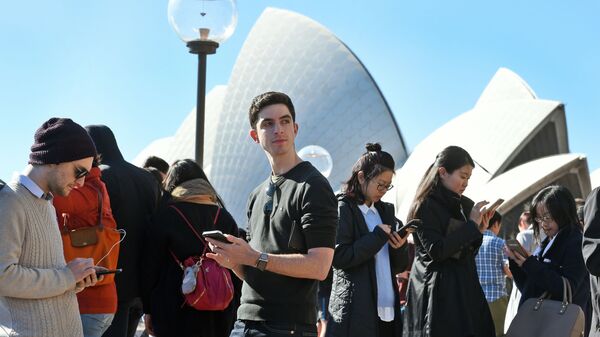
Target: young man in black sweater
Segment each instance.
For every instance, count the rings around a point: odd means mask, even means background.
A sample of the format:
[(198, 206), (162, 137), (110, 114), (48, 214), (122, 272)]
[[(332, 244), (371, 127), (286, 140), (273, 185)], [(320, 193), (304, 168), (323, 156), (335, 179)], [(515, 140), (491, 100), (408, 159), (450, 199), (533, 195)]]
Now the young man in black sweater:
[(333, 258), (337, 220), (337, 202), (328, 181), (308, 162), (303, 162), (296, 152), (294, 142), (298, 131), (293, 103), (285, 93), (267, 92), (254, 98), (249, 113), (251, 138), (262, 147), (272, 168), (272, 175), (251, 193), (248, 204), (248, 233), (249, 243), (233, 236), (226, 236), (232, 244), (224, 244), (208, 238), (214, 253), (208, 255), (222, 265), (233, 270), (244, 282), (238, 318), (230, 337), (285, 335), (316, 336), (316, 293), (318, 281), (326, 279)]

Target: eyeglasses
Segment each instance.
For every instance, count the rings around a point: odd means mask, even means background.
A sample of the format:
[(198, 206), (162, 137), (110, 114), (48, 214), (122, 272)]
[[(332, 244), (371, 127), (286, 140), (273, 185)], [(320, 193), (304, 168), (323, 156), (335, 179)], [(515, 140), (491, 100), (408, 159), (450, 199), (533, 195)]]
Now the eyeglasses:
[(553, 219), (550, 215), (544, 215), (543, 217), (539, 218), (538, 217), (534, 218), (534, 221), (538, 223), (538, 224), (547, 223), (554, 220)]
[(391, 185), (390, 183), (389, 185), (377, 183), (377, 189), (379, 192), (390, 191), (393, 187), (392, 183)]
[(83, 178), (89, 174), (89, 172), (87, 169), (79, 167), (76, 167), (75, 170), (75, 177), (77, 180)]
[(263, 211), (265, 215), (269, 215), (272, 213), (273, 209), (273, 196), (275, 192), (277, 186), (274, 182), (270, 181), (269, 185), (266, 190), (267, 200), (264, 205), (263, 210)]

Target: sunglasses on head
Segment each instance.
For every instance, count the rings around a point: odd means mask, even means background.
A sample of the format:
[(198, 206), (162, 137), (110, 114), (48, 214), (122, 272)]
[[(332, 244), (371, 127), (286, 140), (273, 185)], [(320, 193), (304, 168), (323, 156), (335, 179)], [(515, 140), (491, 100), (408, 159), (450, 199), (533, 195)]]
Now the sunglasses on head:
[(273, 196), (276, 189), (276, 185), (272, 180), (266, 190), (267, 200), (265, 203), (263, 208), (264, 214), (269, 215), (272, 213), (273, 209)]
[(80, 179), (83, 178), (89, 174), (89, 172), (87, 169), (79, 167), (76, 167), (75, 170), (75, 177), (76, 179)]

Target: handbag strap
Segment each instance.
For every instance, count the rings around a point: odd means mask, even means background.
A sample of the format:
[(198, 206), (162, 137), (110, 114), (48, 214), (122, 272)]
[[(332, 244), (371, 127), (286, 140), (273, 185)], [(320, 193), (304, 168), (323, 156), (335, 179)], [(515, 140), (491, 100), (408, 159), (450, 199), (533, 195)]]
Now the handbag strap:
[[(174, 209), (180, 216), (195, 235), (202, 242), (204, 247), (201, 256), (204, 257), (208, 247), (205, 240), (202, 237), (196, 230), (184, 214), (174, 204), (169, 206)], [(169, 250), (170, 253), (179, 266), (180, 266), (183, 271), (185, 268), (182, 262), (175, 255), (172, 250)], [(215, 217), (213, 221), (213, 226), (216, 225), (217, 220), (220, 214), (221, 208), (219, 205)]]

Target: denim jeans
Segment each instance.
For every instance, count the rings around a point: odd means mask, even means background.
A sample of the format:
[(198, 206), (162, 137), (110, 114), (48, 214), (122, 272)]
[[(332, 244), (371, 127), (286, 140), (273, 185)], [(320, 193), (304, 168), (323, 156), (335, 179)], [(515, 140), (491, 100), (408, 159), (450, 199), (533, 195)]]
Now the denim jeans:
[(80, 314), (81, 318), (83, 327), (84, 337), (101, 337), (102, 335), (110, 325), (113, 319), (114, 314)]
[(234, 327), (229, 337), (282, 337), (287, 336), (310, 337), (317, 337), (316, 325), (299, 324), (289, 323), (264, 322), (262, 321), (243, 321), (239, 320), (235, 322)]

